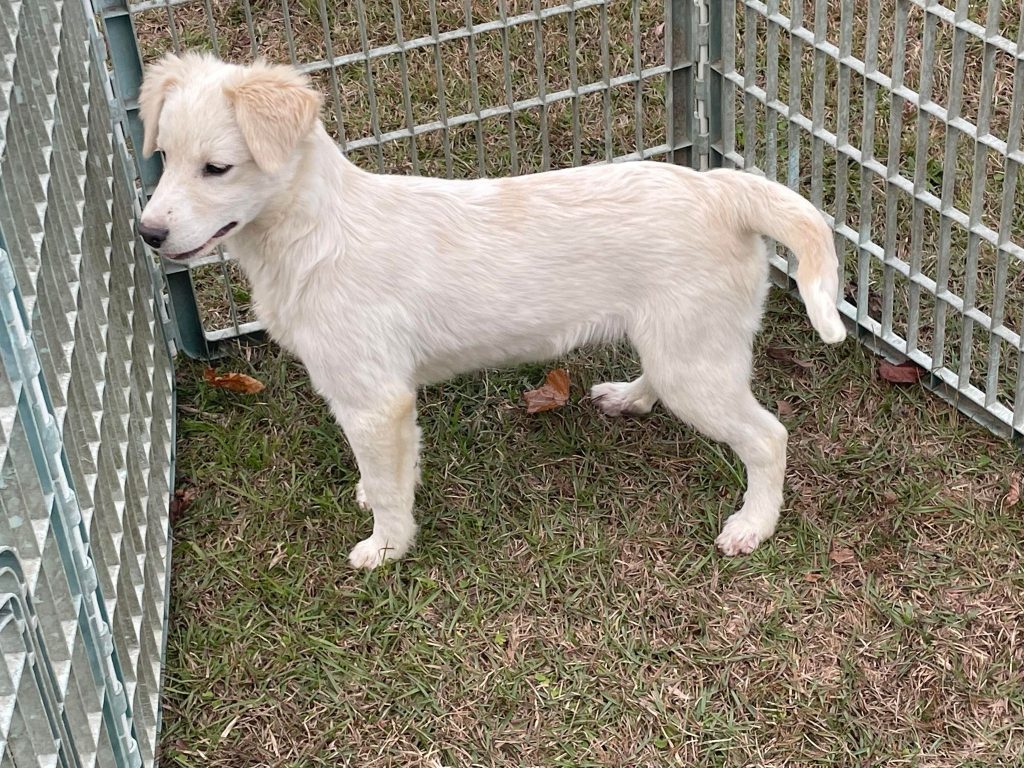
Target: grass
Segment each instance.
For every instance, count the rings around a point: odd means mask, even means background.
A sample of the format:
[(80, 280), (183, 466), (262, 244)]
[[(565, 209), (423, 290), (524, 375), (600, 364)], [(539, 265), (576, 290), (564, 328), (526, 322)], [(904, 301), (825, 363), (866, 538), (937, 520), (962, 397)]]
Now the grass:
[[(346, 552), (369, 531), (369, 518), (354, 505), (355, 466), (339, 431), (298, 364), (272, 346), (244, 347), (220, 366), (252, 373), (269, 384), (259, 396), (232, 395), (203, 384), (201, 365), (179, 361), (179, 483), (198, 492), (191, 506), (176, 517), (171, 619), (164, 697), (163, 764), (186, 767), (427, 766), (992, 766), (1024, 763), (1022, 518), (1012, 490), (1020, 484), (1019, 454), (917, 387), (894, 387), (877, 380), (874, 358), (852, 342), (830, 350), (814, 340), (800, 305), (773, 294), (757, 356), (756, 391), (792, 431), (786, 505), (778, 535), (748, 558), (722, 559), (712, 548), (721, 521), (739, 504), (743, 470), (728, 450), (693, 434), (660, 409), (644, 420), (608, 421), (580, 396), (590, 382), (637, 372), (628, 350), (585, 350), (565, 361), (575, 386), (571, 405), (552, 414), (526, 416), (520, 393), (542, 381), (545, 366), (486, 373), (426, 390), (420, 398), (425, 478), (418, 495), (419, 545), (407, 559), (366, 576), (347, 569)], [(634, 41), (644, 68), (662, 62), (661, 2), (637, 4), (639, 38), (634, 40), (632, 3), (617, 0), (605, 6), (533, 24), (440, 45), (351, 64), (315, 78), (329, 99), (325, 115), (336, 138), (350, 140), (435, 120), (443, 103), (450, 116), (482, 109), (536, 96), (536, 45), (542, 46), (548, 92), (580, 83), (633, 72)], [(663, 84), (659, 76), (644, 81), (639, 106), (633, 85), (504, 116), (351, 153), (368, 169), (460, 176), (518, 173), (599, 160), (660, 145), (666, 136)], [(299, 1), (251, 0), (252, 36), (240, 0), (199, 0), (134, 16), (147, 60), (175, 46), (212, 48), (229, 59), (290, 59), (307, 62), (364, 48), (357, 19), (365, 18), (366, 48), (395, 39), (393, 3)], [(811, 174), (807, 141), (801, 147), (800, 189), (831, 211), (847, 196), (848, 223), (905, 260), (917, 252), (923, 273), (936, 277), (941, 219), (923, 209), (923, 240), (912, 239), (913, 204), (898, 193), (895, 223), (885, 223), (886, 190), (824, 153), (821, 173)], [(208, 329), (253, 319), (246, 286), (231, 264), (204, 267), (194, 273)], [(421, 3), (398, 0), (405, 39), (499, 18), (500, 3), (439, 0), (434, 20)], [(890, 102), (879, 99), (872, 152), (914, 176), (918, 115), (907, 116), (890, 148)], [(736, 147), (767, 165), (766, 116), (739, 102)], [(943, 192), (945, 133), (930, 121), (923, 167), (930, 191)], [(995, 56), (991, 132), (1005, 139), (1010, 98), (1003, 57)], [(966, 211), (972, 194), (972, 151), (956, 146), (950, 202)], [(946, 105), (952, 36), (938, 25), (933, 99)], [(964, 113), (972, 121), (980, 109), (981, 53), (968, 44)], [(908, 86), (920, 84), (924, 16), (910, 6)], [(952, 230), (950, 288), (963, 296), (970, 266), (967, 240)], [(980, 248), (976, 301), (991, 312), (997, 255)], [(747, 30), (740, 16), (736, 32), (755, 41), (751, 79), (765, 85), (766, 30)], [(1007, 263), (1006, 324), (1019, 327), (1022, 271)], [(873, 317), (880, 318), (885, 271), (873, 260), (862, 285)], [(864, 143), (864, 85), (850, 82), (851, 143)], [(989, 217), (997, 191), (1009, 169), (992, 168), (978, 189)], [(902, 333), (912, 297), (898, 277), (894, 279), (894, 327)], [(960, 350), (960, 319), (952, 311), (946, 360), (955, 366)], [(840, 93), (825, 88), (826, 127), (837, 130)], [(920, 344), (931, 343), (934, 306), (923, 294)], [(1014, 356), (1003, 353), (1000, 398), (1012, 390)], [(853, 53), (863, 49), (866, 13), (856, 4)], [(789, 49), (780, 45), (780, 92), (787, 92)], [(885, 1), (882, 40), (892, 40), (892, 3)], [(531, 10), (534, 3), (509, 0), (508, 16)], [(980, 377), (986, 348), (969, 345)], [(827, 36), (838, 41), (838, 18), (827, 17)], [(403, 65), (411, 87), (408, 105), (402, 97)], [(851, 248), (846, 262), (852, 280), (858, 255)], [(878, 67), (892, 70), (886, 43)], [(1001, 21), (1014, 40), (1016, 18)], [(777, 156), (789, 150), (781, 130)], [(378, 111), (371, 120), (370, 83)]]
[[(774, 99), (788, 102), (791, 82), (799, 78), (799, 110), (810, 117), (820, 103), (823, 129), (887, 168), (886, 177), (896, 177), (937, 198), (935, 204), (916, 203), (914, 196), (873, 172), (865, 172), (821, 141), (814, 147), (807, 133), (791, 138), (786, 120), (741, 93), (727, 90), (737, 114), (735, 132), (724, 131), (724, 145), (780, 180), (788, 179), (791, 153), (797, 153), (797, 189), (858, 234), (840, 242), (849, 299), (862, 301), (874, 319), (884, 322), (882, 303), (874, 298), (888, 289), (894, 298), (887, 317), (894, 332), (950, 370), (964, 369), (964, 381), (984, 390), (990, 366), (994, 371), (994, 396), (1012, 410), (1019, 363), (1013, 348), (965, 321), (962, 312), (935, 298), (857, 244), (869, 241), (936, 286), (935, 294), (947, 291), (1014, 332), (1024, 328), (1024, 259), (1004, 252), (950, 220), (955, 215), (987, 229), (1001, 243), (1024, 248), (1024, 177), (999, 152), (979, 147), (967, 136), (900, 96), (894, 96), (803, 43), (796, 60), (786, 35), (759, 16), (736, 10), (736, 68)], [(1013, 57), (993, 48), (987, 57), (980, 39), (965, 34), (958, 54), (952, 24), (937, 22), (916, 4), (880, 0), (876, 72), (900, 81), (928, 103), (979, 128), (977, 133), (1004, 142), (1012, 137)], [(819, 26), (809, 7), (802, 23), (836, 45), (842, 45), (841, 20), (850, 25), (849, 49), (841, 53), (864, 62), (870, 3), (859, 0), (827, 15)], [(1002, 4), (995, 19), (995, 29), (1010, 41), (1017, 40), (1021, 19), (1019, 6)], [(985, 26), (987, 2), (970, 2), (966, 8), (969, 20)], [(901, 68), (895, 65), (893, 50), (901, 39), (906, 49)], [(964, 70), (961, 83), (951, 76), (954, 63)], [(769, 62), (778, 67), (774, 83), (769, 77)], [(900, 11), (905, 15), (901, 31), (895, 25)], [(815, 80), (816, 64), (824, 76)], [(919, 312), (916, 328), (910, 318)], [(1004, 210), (1004, 191), (1010, 199)]]
[[(466, 38), (414, 49), (404, 56), (392, 53), (312, 75), (326, 99), (325, 124), (336, 139), (350, 141), (408, 128), (437, 120), (442, 106), (450, 119), (483, 110), (538, 97), (536, 47), (543, 49), (545, 90), (549, 93), (567, 90), (574, 82), (568, 51), (575, 49), (575, 84), (584, 85), (635, 73), (633, 3), (615, 2), (607, 6), (592, 6), (573, 13), (571, 25), (565, 14), (546, 19), (539, 31), (531, 22), (512, 25), (507, 32), (487, 31), (474, 36), (472, 53)], [(486, 118), (479, 125), (461, 125), (350, 152), (348, 157), (365, 168), (392, 173), (418, 173), (458, 177), (517, 174), (600, 161), (667, 144), (663, 77), (644, 77), (638, 100), (636, 85), (627, 84), (541, 107), (518, 108), (512, 115)], [(136, 14), (133, 19), (146, 62), (170, 50), (194, 48), (214, 51), (228, 60), (251, 60), (254, 51), (275, 62), (294, 59), (302, 65), (320, 61), (328, 54), (324, 40), (330, 38), (334, 55), (392, 44), (397, 35), (390, 1), (326, 3), (326, 21), (316, 0), (288, 3), (287, 23), (278, 0), (212, 1), (213, 34), (206, 12), (206, 0), (193, 0), (171, 8), (158, 8)], [(209, 264), (194, 273), (204, 327), (212, 331), (255, 319), (247, 289), (238, 290), (241, 276), (230, 267)], [(635, 6), (640, 69), (658, 66), (664, 61), (661, 2), (646, 0)], [(499, 2), (439, 0), (434, 22), (441, 33), (466, 26), (466, 6), (475, 25), (500, 18)], [(431, 34), (432, 22), (422, 3), (401, 0), (402, 36), (411, 41)], [(500, 4), (509, 18), (533, 9), (533, 0), (509, 0)], [(403, 66), (407, 74), (410, 96), (408, 111), (403, 95)], [(538, 5), (548, 9), (562, 3), (545, 0)], [(246, 21), (246, 7), (253, 20), (253, 35)], [(605, 33), (609, 41), (607, 55), (600, 41)], [(365, 18), (365, 46), (358, 21)], [(286, 26), (291, 28), (292, 44), (287, 41)]]
[[(852, 342), (831, 350), (812, 339), (799, 305), (778, 295), (771, 301), (757, 358), (756, 393), (767, 404), (783, 401), (791, 437), (786, 509), (777, 535), (748, 558), (726, 559), (715, 553), (712, 540), (743, 492), (742, 468), (727, 450), (694, 434), (662, 411), (640, 420), (608, 420), (579, 395), (591, 381), (636, 372), (626, 350), (584, 351), (565, 361), (574, 384), (571, 404), (561, 411), (528, 417), (520, 393), (542, 379), (544, 367), (482, 374), (426, 390), (420, 398), (424, 481), (418, 496), (419, 544), (407, 559), (367, 575), (349, 570), (344, 555), (368, 531), (369, 519), (354, 503), (355, 464), (325, 405), (313, 394), (302, 367), (272, 346), (247, 348), (221, 366), (251, 372), (269, 384), (260, 396), (240, 396), (207, 387), (197, 363), (179, 370), (179, 482), (197, 488), (197, 500), (174, 522), (175, 552), (162, 741), (164, 766), (352, 766), (1009, 765), (1024, 758), (1022, 546), (1024, 522), (1004, 497), (1020, 477), (1019, 454), (919, 388), (897, 388), (876, 379), (874, 358)], [(790, 350), (807, 368), (766, 351)]]
[[(727, 87), (723, 96), (735, 101), (736, 125), (722, 137), (722, 148), (785, 180), (793, 157), (797, 158), (797, 188), (859, 236), (840, 241), (848, 298), (907, 342), (907, 351), (919, 350), (1012, 410), (1020, 361), (1012, 342), (999, 339), (932, 292), (958, 298), (1013, 334), (1024, 329), (1024, 260), (951, 222), (949, 215), (971, 217), (1002, 243), (1024, 249), (1024, 175), (992, 149), (977, 154), (968, 137), (820, 54), (824, 88), (814, 86), (816, 56), (805, 43), (794, 62), (787, 36), (736, 4), (736, 68), (750, 81), (786, 101), (792, 79), (800, 77), (800, 110), (808, 116), (820, 100), (824, 128), (943, 202), (923, 205), (911, 195), (802, 133), (792, 143), (786, 120)], [(356, 60), (312, 77), (326, 97), (325, 124), (340, 142), (353, 142), (489, 108), (506, 107), (548, 93), (635, 73), (664, 63), (663, 4), (657, 0), (619, 1), (554, 15), (538, 25), (530, 21), (461, 38)], [(137, 13), (134, 18), (146, 60), (175, 48), (208, 48), (231, 60), (247, 60), (257, 53), (273, 60), (314, 64), (334, 55), (379, 49), (397, 40), (396, 11), (404, 41), (412, 41), (486, 22), (562, 5), (559, 0), (505, 0), (501, 2), (438, 0), (432, 15), (428, 5), (410, 0), (334, 2), (294, 0), (284, 7), (276, 0), (188, 0), (180, 5)], [(662, 158), (668, 137), (663, 77), (647, 76), (638, 90), (632, 83), (542, 107), (518, 107), (510, 114), (354, 149), (348, 154), (357, 164), (380, 171), (465, 177), (515, 174), (598, 161), (646, 150)], [(982, 41), (968, 33), (959, 50), (948, 22), (928, 23), (929, 15), (916, 5), (880, 0), (878, 30), (869, 30), (869, 2), (856, 0), (848, 12), (849, 56), (867, 60), (866, 41), (872, 33), (880, 40), (875, 67), (941, 108), (951, 110), (996, 140), (1011, 139), (1014, 57), (995, 47), (987, 58)], [(209, 265), (194, 273), (204, 327), (212, 331), (255, 320), (247, 287), (233, 266)], [(819, 22), (807, 5), (802, 24), (840, 46), (844, 12), (831, 12)], [(863, 238), (937, 287), (930, 293), (858, 244)], [(993, 23), (1008, 42), (1017, 39), (1021, 16), (1012, 3), (1003, 3)], [(968, 20), (985, 26), (987, 3), (971, 1), (966, 7)], [(902, 71), (893, 60), (897, 38), (906, 40)], [(950, 76), (955, 61), (963, 66), (962, 84)], [(777, 82), (769, 82), (769, 61), (777, 64)], [(1014, 193), (1003, 211), (1003, 190)], [(791, 3), (782, 2), (780, 12), (792, 14)], [(902, 12), (905, 35), (894, 24)]]

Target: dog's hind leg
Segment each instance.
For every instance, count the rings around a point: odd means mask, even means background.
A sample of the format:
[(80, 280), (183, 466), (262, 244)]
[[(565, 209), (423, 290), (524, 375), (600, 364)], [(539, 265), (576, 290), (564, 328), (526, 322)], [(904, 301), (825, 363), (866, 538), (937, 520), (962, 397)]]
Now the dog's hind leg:
[(370, 537), (358, 543), (350, 554), (349, 560), (354, 567), (371, 569), (387, 560), (399, 558), (407, 552), (415, 538), (416, 526), (413, 514), (414, 493), (418, 474), (419, 431), (415, 415), (415, 393), (407, 393), (371, 408), (355, 408), (332, 402), (332, 408), (350, 443), (360, 471), (357, 500), (373, 513), (373, 531)]
[(649, 413), (658, 399), (657, 395), (645, 379), (643, 375), (630, 382), (607, 382), (594, 385), (590, 391), (590, 397), (599, 409), (610, 416), (629, 415), (641, 415)]
[(667, 333), (650, 333), (636, 340), (644, 365), (644, 376), (664, 404), (681, 419), (711, 438), (729, 444), (746, 466), (748, 484), (742, 507), (728, 518), (716, 542), (724, 554), (731, 555), (750, 552), (774, 532), (781, 508), (786, 461), (787, 431), (783, 425), (757, 402), (749, 388), (751, 366), (750, 335), (736, 328), (705, 335), (692, 327), (681, 337), (678, 328), (667, 329)]

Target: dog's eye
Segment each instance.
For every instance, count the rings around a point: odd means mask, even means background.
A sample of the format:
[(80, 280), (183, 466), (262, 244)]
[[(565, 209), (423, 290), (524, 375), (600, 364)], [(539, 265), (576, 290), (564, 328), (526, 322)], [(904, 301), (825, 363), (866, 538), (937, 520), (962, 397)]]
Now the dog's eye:
[(220, 165), (209, 163), (204, 166), (203, 171), (203, 176), (221, 176), (228, 172), (233, 167), (230, 165)]

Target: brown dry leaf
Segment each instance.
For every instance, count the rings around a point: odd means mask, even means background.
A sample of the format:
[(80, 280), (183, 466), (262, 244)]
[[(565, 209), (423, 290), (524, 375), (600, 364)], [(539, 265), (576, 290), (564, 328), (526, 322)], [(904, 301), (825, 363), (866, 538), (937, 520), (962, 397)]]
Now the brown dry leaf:
[(547, 374), (544, 385), (537, 389), (524, 392), (524, 398), (527, 404), (527, 413), (532, 414), (551, 410), (561, 407), (568, 401), (569, 391), (569, 379), (568, 372), (563, 369), (554, 369)]
[(776, 404), (779, 417), (788, 417), (795, 414), (796, 410), (792, 404), (785, 400), (778, 400)]
[(1009, 490), (1005, 498), (1004, 503), (1004, 507), (1013, 507), (1019, 502), (1021, 493), (1020, 485), (1021, 483), (1021, 475), (1018, 474), (1011, 476), (1010, 481)]
[(846, 565), (856, 562), (856, 556), (852, 549), (845, 547), (833, 547), (830, 553), (829, 558), (832, 563), (838, 565)]
[[(869, 315), (876, 318), (880, 317), (882, 309), (882, 300), (880, 295), (875, 291), (868, 288), (868, 302), (867, 306)], [(847, 284), (845, 291), (845, 298), (853, 304), (858, 304), (859, 289), (857, 283), (852, 281)]]
[(808, 370), (813, 368), (813, 363), (801, 359), (796, 356), (793, 350), (784, 348), (769, 347), (767, 351), (768, 356), (773, 359), (781, 362), (790, 364)]
[(187, 510), (194, 500), (198, 492), (194, 486), (185, 486), (176, 488), (170, 502), (169, 516), (172, 523), (182, 516)]
[(883, 380), (893, 383), (902, 384), (909, 384), (918, 382), (924, 374), (924, 369), (913, 362), (909, 361), (896, 365), (883, 360), (879, 366), (879, 374)]
[(265, 385), (253, 377), (240, 373), (217, 374), (213, 368), (206, 368), (204, 376), (207, 383), (213, 386), (236, 392), (248, 394), (255, 394), (265, 389)]

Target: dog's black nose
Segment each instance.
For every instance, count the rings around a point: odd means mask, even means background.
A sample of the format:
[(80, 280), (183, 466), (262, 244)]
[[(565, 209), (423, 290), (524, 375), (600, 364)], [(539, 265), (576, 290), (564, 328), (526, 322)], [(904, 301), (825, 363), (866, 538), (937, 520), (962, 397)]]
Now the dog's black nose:
[(167, 228), (157, 227), (151, 227), (144, 224), (140, 223), (138, 227), (139, 234), (148, 245), (155, 249), (159, 249), (168, 237), (169, 231)]

